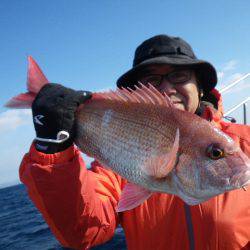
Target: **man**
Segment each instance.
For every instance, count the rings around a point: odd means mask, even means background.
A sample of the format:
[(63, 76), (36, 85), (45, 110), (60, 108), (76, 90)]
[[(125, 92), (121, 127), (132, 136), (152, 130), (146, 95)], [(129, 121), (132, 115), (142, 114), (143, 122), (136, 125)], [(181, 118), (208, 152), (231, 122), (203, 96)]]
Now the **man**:
[[(106, 242), (113, 236), (115, 228), (120, 223), (124, 229), (128, 248), (137, 250), (156, 249), (162, 250), (169, 249), (249, 249), (250, 231), (250, 214), (249, 191), (236, 190), (217, 196), (202, 204), (190, 207), (174, 195), (162, 194), (155, 194), (137, 208), (117, 214), (116, 209), (122, 189), (126, 183), (124, 179), (112, 172), (105, 169), (97, 162), (92, 163), (92, 170), (87, 170), (78, 150), (73, 146), (74, 132), (74, 113), (78, 105), (92, 96), (88, 92), (84, 97), (81, 93), (56, 84), (49, 84), (40, 91), (33, 104), (33, 116), (40, 114), (47, 118), (42, 126), (34, 121), (38, 139), (32, 145), (29, 153), (25, 155), (20, 168), (20, 177), (22, 181), (28, 188), (29, 195), (62, 245), (77, 249), (85, 249)], [(117, 87), (132, 87), (139, 82), (146, 85), (151, 82), (159, 91), (168, 95), (176, 108), (196, 114), (210, 121), (238, 142), (244, 152), (250, 156), (249, 126), (226, 123), (222, 121), (222, 109), (220, 95), (214, 88), (217, 82), (216, 71), (210, 63), (197, 59), (190, 46), (182, 39), (165, 35), (159, 35), (145, 41), (136, 49), (133, 68), (118, 79)], [(61, 144), (50, 143), (48, 139), (54, 139), (60, 130), (69, 132), (70, 138)]]

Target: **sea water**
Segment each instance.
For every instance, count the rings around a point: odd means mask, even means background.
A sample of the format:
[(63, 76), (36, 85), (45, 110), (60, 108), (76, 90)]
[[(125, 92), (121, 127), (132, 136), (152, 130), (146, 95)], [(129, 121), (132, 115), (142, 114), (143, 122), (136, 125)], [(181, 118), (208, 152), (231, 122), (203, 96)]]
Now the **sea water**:
[[(41, 215), (29, 199), (26, 191), (24, 185), (22, 184), (0, 189), (0, 250), (50, 250), (65, 250), (70, 248), (63, 248), (54, 237)], [(91, 249), (96, 250), (126, 250), (125, 237), (122, 228), (118, 227), (112, 240), (103, 245)]]

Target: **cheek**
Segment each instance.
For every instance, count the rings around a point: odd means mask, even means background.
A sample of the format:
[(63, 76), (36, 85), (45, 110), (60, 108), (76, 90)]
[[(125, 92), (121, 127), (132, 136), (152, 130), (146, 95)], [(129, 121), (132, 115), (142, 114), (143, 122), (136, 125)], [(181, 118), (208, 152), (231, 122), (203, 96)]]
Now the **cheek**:
[(194, 113), (195, 113), (196, 109), (198, 108), (199, 102), (198, 93), (197, 95), (191, 96), (188, 97), (188, 108), (187, 106), (188, 110), (187, 111)]
[(182, 99), (182, 101), (185, 107), (185, 110), (192, 113), (196, 113), (195, 112), (197, 108), (199, 103), (199, 99), (198, 92), (197, 88), (191, 87), (193, 88), (180, 88), (179, 91), (178, 91)]

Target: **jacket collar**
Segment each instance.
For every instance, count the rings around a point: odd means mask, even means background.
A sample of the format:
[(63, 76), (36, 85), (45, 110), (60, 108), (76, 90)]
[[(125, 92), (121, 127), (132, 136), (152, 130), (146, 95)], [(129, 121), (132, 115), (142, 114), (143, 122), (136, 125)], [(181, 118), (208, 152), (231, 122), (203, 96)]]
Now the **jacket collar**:
[(199, 115), (203, 118), (207, 120), (216, 123), (218, 126), (218, 123), (222, 120), (224, 112), (222, 102), (222, 97), (218, 90), (214, 89), (210, 92), (215, 98), (216, 98), (217, 102), (218, 109), (214, 108), (213, 105), (208, 105), (205, 103), (202, 109), (202, 113)]

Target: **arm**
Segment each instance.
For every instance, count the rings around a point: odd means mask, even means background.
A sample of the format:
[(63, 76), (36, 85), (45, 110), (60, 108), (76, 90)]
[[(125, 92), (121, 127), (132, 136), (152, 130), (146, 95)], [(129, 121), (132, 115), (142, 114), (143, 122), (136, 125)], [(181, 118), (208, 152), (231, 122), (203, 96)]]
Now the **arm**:
[[(37, 137), (32, 146), (29, 153), (24, 158), (20, 168), (20, 177), (22, 182), (27, 186), (30, 198), (41, 212), (51, 229), (62, 245), (79, 249), (85, 249), (91, 246), (105, 242), (112, 237), (117, 224), (117, 215), (115, 211), (116, 204), (120, 193), (120, 183), (121, 179), (109, 171), (103, 170), (95, 164), (94, 168), (95, 172), (87, 170), (81, 156), (79, 151), (74, 148), (73, 144), (75, 133), (75, 116), (78, 106), (91, 97), (91, 93), (86, 91), (77, 91), (70, 89), (58, 84), (46, 84), (39, 92), (32, 104), (33, 119)], [(65, 141), (59, 134), (63, 132), (67, 136)]]
[(52, 231), (63, 246), (70, 247), (77, 249), (85, 249), (88, 247), (103, 243), (112, 237), (118, 222), (118, 218), (115, 209), (121, 192), (122, 178), (110, 171), (103, 169), (96, 161), (92, 165), (92, 171), (86, 169), (85, 165), (78, 150), (72, 146), (64, 151), (53, 154), (45, 154), (37, 151), (32, 144), (29, 154), (25, 155), (20, 168), (20, 179), (26, 186), (31, 199), (42, 214), (45, 220), (50, 227)]

